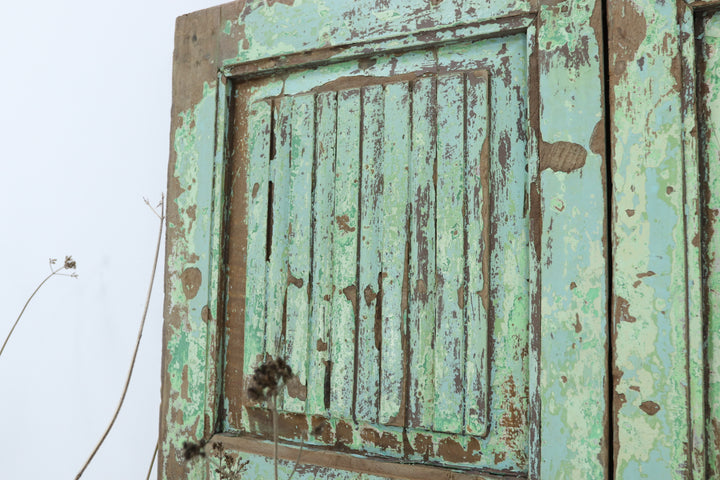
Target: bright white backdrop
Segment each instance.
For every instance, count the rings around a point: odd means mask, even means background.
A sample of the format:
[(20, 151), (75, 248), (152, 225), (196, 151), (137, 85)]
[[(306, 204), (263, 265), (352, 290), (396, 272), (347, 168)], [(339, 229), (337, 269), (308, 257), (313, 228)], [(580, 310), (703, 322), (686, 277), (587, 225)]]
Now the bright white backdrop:
[[(47, 258), (73, 255), (77, 262), (79, 279), (53, 277), (31, 303), (0, 360), (0, 479), (73, 479), (107, 425), (121, 393), (142, 312), (151, 269), (158, 221), (142, 200), (145, 195), (155, 203), (165, 189), (169, 141), (172, 54), (175, 16), (221, 3), (215, 0), (169, 0), (108, 2), (35, 0), (4, 2), (0, 14), (0, 161), (2, 185), (0, 189), (0, 338), (4, 339), (28, 296), (48, 272)], [(115, 427), (86, 473), (83, 479), (145, 479), (157, 435), (161, 367), (162, 269), (161, 264), (131, 387)]]

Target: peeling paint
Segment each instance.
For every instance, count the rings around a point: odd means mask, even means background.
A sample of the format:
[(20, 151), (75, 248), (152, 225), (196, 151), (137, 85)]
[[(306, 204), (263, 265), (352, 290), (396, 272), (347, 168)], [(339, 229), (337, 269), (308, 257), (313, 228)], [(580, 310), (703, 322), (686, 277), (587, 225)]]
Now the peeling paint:
[[(247, 260), (248, 279), (228, 282), (227, 369), (239, 377), (251, 370), (258, 353), (288, 351), (300, 375), (283, 400), (280, 436), (294, 440), (313, 431), (312, 442), (346, 451), (490, 470), (508, 475), (543, 472), (543, 478), (599, 478), (606, 463), (601, 457), (605, 432), (606, 298), (603, 173), (604, 125), (600, 84), (599, 2), (468, 1), (346, 2), (319, 0), (266, 0), (230, 4), (180, 21), (178, 69), (194, 69), (192, 75), (178, 74), (173, 139), (176, 158), (171, 160), (167, 299), (164, 398), (165, 426), (161, 465), (167, 478), (206, 478), (200, 467), (180, 474), (179, 441), (206, 438), (214, 424), (212, 399), (194, 399), (216, 389), (205, 383), (216, 321), (220, 274), (210, 258), (224, 258), (209, 239), (216, 137), (215, 101), (223, 84), (214, 80), (218, 66), (269, 60), (281, 65), (300, 51), (324, 65), (282, 74), (280, 78), (253, 80), (236, 91), (236, 112), (257, 110), (231, 126), (237, 152), (266, 151), (257, 164), (288, 164), (288, 169), (259, 169), (232, 161), (242, 184), (232, 214), (247, 218), (247, 243), (232, 244), (228, 258)], [(414, 154), (397, 172), (389, 162), (373, 164), (374, 144), (359, 141), (372, 137), (369, 106), (363, 99), (373, 91), (388, 92), (386, 107), (388, 155)], [(272, 422), (265, 409), (249, 406), (222, 419), (224, 429), (266, 435)], [(334, 56), (358, 40), (381, 40), (402, 53), (333, 63)], [(375, 217), (383, 238), (397, 238), (387, 252), (376, 251), (378, 270), (357, 280), (378, 232), (363, 229)], [(490, 22), (536, 14), (539, 21), (501, 33)], [(467, 25), (485, 33), (481, 41), (442, 44)], [(307, 234), (330, 246), (325, 262), (302, 248)], [(485, 91), (492, 97), (463, 104), (443, 87), (456, 85), (462, 95)], [(265, 222), (251, 220), (284, 198), (291, 206), (273, 213), (270, 233)], [(270, 463), (252, 456), (250, 478), (269, 478)], [(434, 218), (417, 205), (439, 191), (440, 216)], [(388, 200), (382, 205), (356, 204), (366, 186)], [(403, 130), (403, 119), (422, 109), (434, 121), (412, 123), (412, 130)], [(320, 145), (313, 150), (298, 132), (317, 127)], [(337, 91), (326, 90), (340, 77), (361, 78)], [(322, 169), (309, 176), (298, 158), (309, 158)], [(353, 395), (374, 387), (375, 405)], [(413, 93), (421, 90), (441, 100), (436, 105)], [(649, 284), (665, 273), (653, 266), (656, 276), (636, 277)], [(412, 50), (423, 41), (433, 41), (432, 51)], [(381, 169), (383, 183), (363, 184)], [(641, 216), (646, 214), (643, 205), (622, 205)], [(465, 399), (468, 390), (485, 399), (474, 403)], [(247, 274), (234, 263), (228, 268), (236, 277)], [(323, 471), (325, 478), (347, 478), (347, 474)], [(661, 193), (680, 184), (657, 182)], [(222, 41), (208, 41), (210, 24)], [(364, 372), (378, 371), (376, 387)], [(373, 426), (360, 426), (355, 420), (359, 414)], [(244, 394), (224, 404), (240, 406)], [(428, 31), (441, 26), (453, 27), (438, 34)], [(641, 319), (628, 299), (626, 309)], [(411, 217), (421, 219), (395, 222), (388, 219)], [(330, 143), (322, 133), (337, 132)], [(421, 161), (431, 168), (419, 173)], [(667, 407), (652, 417), (660, 420)]]
[(200, 288), (202, 281), (202, 272), (197, 268), (191, 267), (184, 270), (180, 277), (182, 284), (185, 296), (188, 300), (192, 300), (197, 294)]
[(657, 414), (660, 409), (660, 406), (656, 403), (652, 401), (645, 401), (640, 404), (639, 408), (648, 415), (651, 416)]
[(444, 438), (439, 442), (438, 449), (438, 455), (450, 462), (476, 462), (482, 460), (482, 455), (480, 452), (480, 443), (475, 439), (471, 439), (466, 449), (459, 444), (449, 438)]

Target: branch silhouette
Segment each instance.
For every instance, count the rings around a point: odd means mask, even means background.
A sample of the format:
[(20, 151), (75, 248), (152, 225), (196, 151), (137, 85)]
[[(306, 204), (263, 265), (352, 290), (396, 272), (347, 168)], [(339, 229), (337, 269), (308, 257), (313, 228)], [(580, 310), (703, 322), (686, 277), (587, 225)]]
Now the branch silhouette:
[(149, 306), (155, 276), (158, 262), (164, 224), (164, 195), (162, 195), (161, 200), (158, 206), (160, 214), (152, 207), (147, 199), (144, 199), (145, 203), (150, 207), (159, 219), (159, 229), (154, 261), (144, 309), (131, 362), (121, 397), (111, 420), (101, 438), (75, 478), (75, 480), (80, 479), (111, 430), (118, 416), (128, 390), (129, 385), (132, 375)]

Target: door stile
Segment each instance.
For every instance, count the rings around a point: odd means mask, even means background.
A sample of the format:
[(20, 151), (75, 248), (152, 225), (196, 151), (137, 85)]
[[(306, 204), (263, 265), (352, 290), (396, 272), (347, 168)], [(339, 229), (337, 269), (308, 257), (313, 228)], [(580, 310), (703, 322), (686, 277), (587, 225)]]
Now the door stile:
[(702, 239), (702, 210), (704, 204), (701, 191), (701, 164), (704, 157), (698, 135), (701, 131), (701, 118), (698, 87), (701, 80), (699, 55), (701, 44), (700, 33), (702, 12), (679, 1), (677, 18), (680, 27), (679, 48), (683, 81), (681, 89), (683, 186), (685, 212), (684, 219), (686, 276), (685, 274), (687, 333), (687, 372), (686, 376), (689, 394), (689, 409), (688, 416), (689, 432), (688, 467), (691, 479), (708, 479), (708, 449), (706, 429), (707, 407), (706, 387), (707, 383), (706, 358), (707, 353), (704, 297), (703, 262), (703, 242), (695, 239)]
[(537, 371), (530, 374), (537, 387), (531, 410), (538, 433), (531, 432), (531, 467), (530, 478), (609, 478), (608, 379), (608, 257), (606, 175), (607, 168), (604, 71), (603, 1), (588, 0), (580, 2), (541, 2), (537, 38), (537, 86), (539, 93), (537, 136), (539, 161), (538, 183), (530, 188), (530, 195), (537, 198), (539, 217), (530, 217), (537, 224), (531, 229), (537, 243), (538, 284), (536, 306), (539, 315), (531, 323), (531, 347), (537, 350)]
[(541, 398), (542, 393), (540, 363), (542, 344), (541, 311), (542, 279), (540, 266), (542, 238), (541, 191), (539, 171), (539, 140), (540, 133), (539, 70), (537, 49), (538, 41), (539, 20), (537, 17), (534, 23), (527, 28), (527, 63), (528, 81), (530, 94), (526, 104), (529, 126), (527, 147), (528, 167), (528, 214), (530, 219), (529, 232), (529, 262), (530, 316), (528, 325), (529, 351), (528, 359), (529, 415), (528, 448), (528, 480), (539, 480), (541, 476), (541, 461), (542, 457), (541, 434), (542, 409)]

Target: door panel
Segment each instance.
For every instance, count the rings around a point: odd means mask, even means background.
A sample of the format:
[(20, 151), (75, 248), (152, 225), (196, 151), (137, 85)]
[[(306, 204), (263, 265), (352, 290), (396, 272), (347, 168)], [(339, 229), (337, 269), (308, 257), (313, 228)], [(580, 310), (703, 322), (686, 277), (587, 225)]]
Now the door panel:
[[(232, 159), (248, 165), (248, 212), (231, 208), (230, 214), (248, 217), (246, 285), (253, 286), (247, 302), (244, 336), (227, 333), (227, 350), (244, 349), (242, 366), (228, 359), (225, 390), (229, 405), (243, 405), (248, 415), (226, 417), (225, 431), (250, 432), (271, 438), (270, 413), (245, 396), (253, 370), (268, 356), (284, 356), (297, 376), (277, 402), (291, 439), (306, 436), (309, 444), (341, 446), (355, 451), (516, 472), (527, 470), (527, 363), (529, 306), (529, 223), (527, 217), (527, 98), (526, 37), (513, 35), (422, 51), (370, 58), (294, 73), (285, 80), (279, 97), (273, 80), (266, 87), (256, 80), (246, 112), (234, 109), (234, 115), (248, 116), (248, 157)], [(230, 300), (227, 309), (242, 311), (245, 305)], [(226, 248), (236, 250), (235, 238), (229, 237)], [(239, 383), (236, 372), (242, 369), (244, 381)]]

